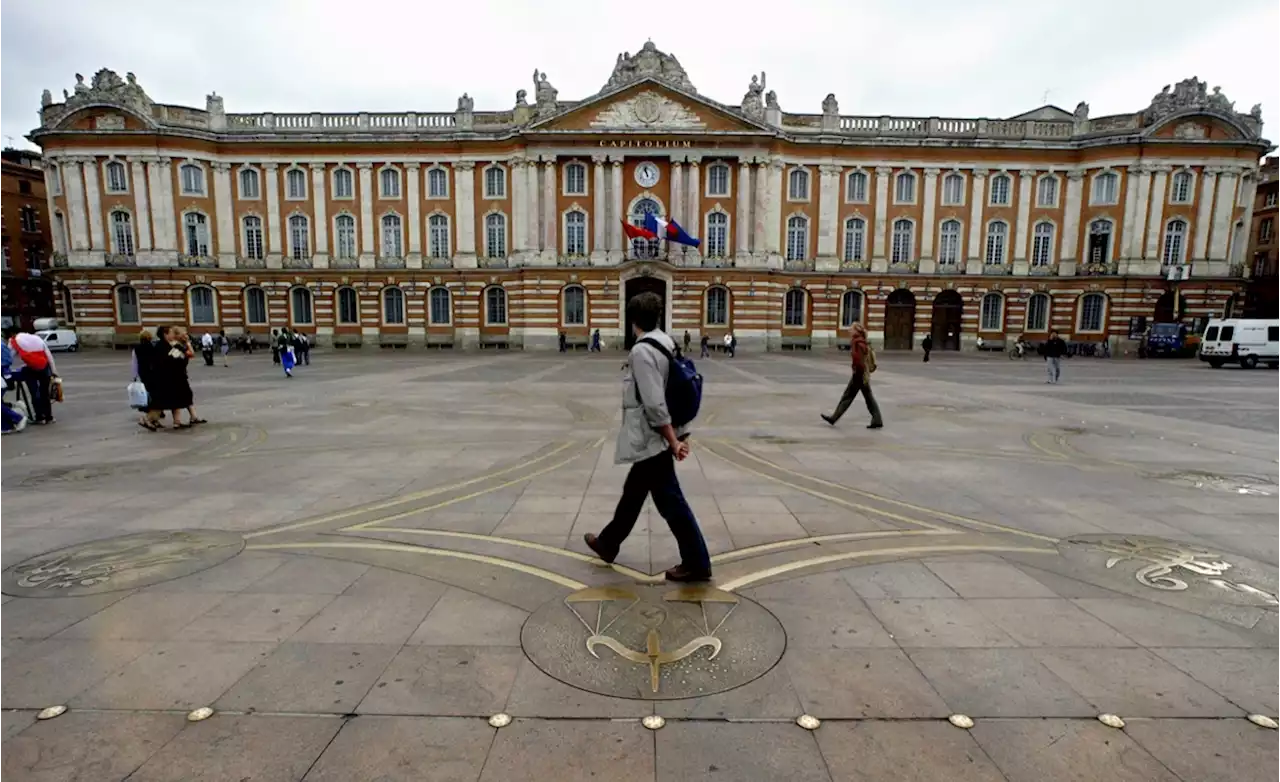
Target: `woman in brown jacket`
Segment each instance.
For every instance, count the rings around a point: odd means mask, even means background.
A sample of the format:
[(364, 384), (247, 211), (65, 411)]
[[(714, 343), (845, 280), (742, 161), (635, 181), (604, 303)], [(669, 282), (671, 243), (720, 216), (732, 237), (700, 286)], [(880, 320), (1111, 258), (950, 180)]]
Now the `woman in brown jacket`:
[(867, 429), (878, 429), (884, 427), (880, 411), (871, 389), (869, 379), (874, 363), (873, 351), (867, 340), (865, 328), (860, 324), (852, 326), (850, 347), (852, 370), (852, 376), (832, 415), (821, 414), (822, 419), (832, 426), (839, 420), (860, 392), (863, 394), (867, 408), (872, 420)]

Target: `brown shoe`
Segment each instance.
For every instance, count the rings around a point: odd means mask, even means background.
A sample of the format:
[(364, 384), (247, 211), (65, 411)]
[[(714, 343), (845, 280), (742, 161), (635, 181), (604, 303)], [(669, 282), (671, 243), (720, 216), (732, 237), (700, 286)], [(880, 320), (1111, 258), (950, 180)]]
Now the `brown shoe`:
[(676, 582), (706, 582), (712, 580), (712, 575), (710, 570), (696, 570), (689, 568), (682, 564), (669, 569), (665, 573), (665, 577), (667, 581)]
[(617, 551), (607, 552), (600, 543), (598, 538), (595, 534), (587, 533), (583, 535), (585, 544), (605, 562), (610, 564), (614, 562), (618, 553)]

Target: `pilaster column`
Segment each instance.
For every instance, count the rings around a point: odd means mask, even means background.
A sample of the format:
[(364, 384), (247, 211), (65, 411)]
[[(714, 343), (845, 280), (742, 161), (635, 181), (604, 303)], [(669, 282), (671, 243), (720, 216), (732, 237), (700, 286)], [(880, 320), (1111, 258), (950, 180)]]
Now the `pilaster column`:
[(592, 154), (593, 172), (592, 188), (593, 206), (592, 244), (590, 256), (590, 262), (594, 265), (600, 265), (606, 260), (607, 198), (605, 184), (606, 157), (603, 153)]
[(457, 254), (454, 261), (455, 268), (476, 268), (478, 264), (476, 249), (475, 182), (475, 163), (471, 161), (461, 161), (454, 164), (455, 180), (455, 213), (457, 225)]
[(527, 195), (526, 162), (523, 156), (517, 154), (508, 160), (511, 183), (511, 198), (512, 212), (511, 216), (512, 242), (511, 250), (513, 262), (524, 265), (527, 242), (528, 199)]
[[(314, 163), (310, 166), (313, 189), (313, 208), (315, 228), (315, 245), (313, 261), (315, 268), (329, 268), (330, 248), (328, 231), (329, 221), (327, 214), (327, 176), (325, 163)], [(410, 178), (410, 193), (416, 192), (416, 172)], [(417, 201), (411, 197), (411, 209), (417, 206)], [(409, 225), (413, 226), (412, 217)]]
[(733, 251), (738, 263), (744, 262), (749, 256), (750, 252), (751, 220), (751, 162), (745, 158), (740, 158), (737, 173), (737, 187), (734, 246)]
[(1244, 233), (1238, 246), (1234, 245), (1230, 248), (1231, 262), (1236, 263), (1250, 263), (1244, 254), (1247, 247), (1252, 229), (1252, 223), (1258, 180), (1258, 172), (1254, 169), (1250, 169), (1242, 175), (1240, 202), (1246, 210), (1243, 217)]
[(559, 223), (557, 177), (557, 160), (553, 157), (543, 162), (543, 187), (544, 229), (542, 261), (545, 265), (556, 265), (559, 254)]
[(359, 181), (360, 219), (360, 242), (358, 264), (359, 268), (374, 268), (376, 264), (375, 226), (373, 212), (375, 194), (372, 183), (372, 162), (359, 162), (357, 165)]
[[(686, 179), (686, 186), (687, 198), (685, 202), (684, 219), (688, 223), (682, 223), (688, 232), (695, 237), (702, 238), (704, 233), (700, 201), (701, 196), (700, 171), (700, 165), (701, 157), (692, 155), (688, 160), (689, 166)], [(702, 245), (697, 248), (690, 248), (690, 256), (702, 256)]]
[(1067, 181), (1066, 196), (1064, 204), (1064, 220), (1061, 250), (1061, 261), (1074, 263), (1077, 259), (1080, 221), (1081, 217), (1083, 183), (1084, 175), (1082, 171), (1075, 170), (1067, 172)]
[(1148, 260), (1158, 260), (1159, 243), (1162, 232), (1163, 214), (1163, 209), (1166, 198), (1166, 190), (1168, 175), (1171, 170), (1171, 166), (1158, 166), (1153, 169), (1154, 175), (1149, 202), (1149, 211), (1147, 219), (1146, 237), (1141, 258)]
[[(55, 215), (56, 208), (55, 201), (55, 193), (57, 189), (55, 182), (59, 170), (58, 165), (59, 161), (51, 157), (45, 157), (41, 165), (44, 172), (44, 176), (46, 195), (46, 213), (50, 222), (50, 234), (52, 238), (53, 252), (66, 254), (70, 251), (65, 245), (65, 238), (59, 230)], [(135, 178), (134, 193), (142, 189), (140, 181)], [(64, 226), (66, 218), (64, 214)], [(141, 241), (138, 248), (141, 249)]]
[(236, 248), (234, 218), (232, 203), (230, 164), (223, 162), (215, 162), (211, 164), (213, 170), (214, 204), (216, 228), (217, 256), (219, 268), (232, 269), (236, 268)]
[(1035, 170), (1025, 169), (1019, 172), (1019, 188), (1018, 207), (1016, 215), (1015, 243), (1011, 255), (1014, 263), (1025, 262), (1028, 254), (1028, 244), (1030, 225), (1030, 211), (1034, 187)]
[(684, 207), (684, 191), (683, 162), (673, 158), (670, 163), (671, 172), (669, 190), (669, 210), (668, 219), (674, 220), (679, 223), (686, 222)]
[(986, 198), (985, 193), (985, 184), (988, 173), (987, 169), (974, 169), (972, 173), (973, 183), (973, 190), (971, 198), (971, 207), (968, 231), (968, 240), (967, 265), (976, 262), (979, 268), (982, 264), (982, 244), (985, 233), (983, 222), (983, 210)]
[(611, 156), (611, 191), (612, 213), (610, 220), (610, 233), (611, 239), (609, 249), (611, 263), (620, 263), (626, 256), (627, 248), (624, 241), (621, 221), (625, 219), (623, 201), (623, 156)]
[(1150, 175), (1144, 166), (1130, 166), (1127, 170), (1127, 190), (1125, 202), (1123, 242), (1119, 253), (1122, 260), (1126, 261), (1139, 256), (1142, 244), (1142, 233), (1145, 222), (1148, 191), (1150, 187)]
[(1201, 187), (1195, 224), (1193, 231), (1194, 243), (1190, 260), (1199, 261), (1207, 259), (1210, 234), (1212, 209), (1217, 176), (1217, 169), (1207, 167), (1202, 170), (1201, 177)]
[(408, 245), (406, 259), (406, 268), (422, 268), (422, 217), (420, 187), (421, 183), (420, 163), (412, 162), (405, 165), (408, 232)]
[[(940, 168), (925, 168), (924, 173), (924, 193), (922, 223), (919, 229), (920, 243), (920, 259), (923, 268), (927, 261), (931, 268), (934, 260), (935, 219), (937, 196), (937, 179), (940, 174)], [(927, 269), (921, 268), (922, 272), (932, 272), (932, 268)]]
[(1208, 258), (1213, 261), (1226, 262), (1230, 236), (1232, 229), (1238, 175), (1234, 169), (1225, 169), (1220, 172), (1216, 190), (1211, 241), (1209, 247)]
[(767, 221), (765, 234), (766, 238), (766, 248), (769, 254), (769, 262), (781, 268), (781, 236), (783, 177), (784, 164), (781, 158), (773, 158), (770, 162), (768, 168)]
[[(278, 164), (267, 163), (263, 165), (263, 176), (266, 196), (267, 210), (266, 230), (264, 234), (266, 245), (266, 262), (268, 268), (281, 268), (283, 255), (288, 246), (284, 233), (285, 229), (281, 222)], [(363, 180), (360, 198), (367, 198)]]
[(889, 198), (889, 178), (892, 171), (891, 167), (882, 166), (876, 168), (874, 227), (872, 260), (883, 265), (886, 260), (887, 209)]
[[(135, 202), (135, 216), (134, 220), (137, 232), (137, 248), (140, 254), (144, 253), (149, 256), (153, 246), (148, 191), (150, 190), (143, 158), (131, 156), (127, 159), (130, 164), (133, 190)], [(55, 247), (63, 241), (60, 237), (55, 237)], [(52, 206), (49, 213), (53, 214)], [(61, 252), (68, 252), (65, 248)]]
[(819, 166), (819, 207), (817, 239), (817, 253), (816, 262), (820, 268), (828, 266), (830, 271), (838, 270), (838, 262), (836, 258), (837, 239), (836, 222), (838, 211), (839, 178), (842, 170), (840, 165), (824, 164)]
[(536, 262), (541, 242), (541, 212), (539, 208), (541, 194), (538, 186), (539, 180), (538, 166), (537, 161), (531, 160), (526, 163), (525, 170), (526, 192), (526, 263)]
[(110, 248), (106, 244), (105, 240), (98, 172), (98, 163), (96, 158), (90, 157), (83, 160), (84, 185), (91, 249), (100, 252), (109, 252)]
[(767, 248), (765, 235), (768, 211), (768, 163), (757, 160), (754, 167), (753, 190), (754, 201), (753, 212), (753, 223), (752, 256), (764, 259), (767, 254)]
[(61, 159), (64, 179), (63, 188), (68, 208), (66, 217), (68, 221), (71, 244), (70, 252), (80, 253), (89, 251), (88, 219), (85, 202), (84, 185), (80, 158), (69, 157)]

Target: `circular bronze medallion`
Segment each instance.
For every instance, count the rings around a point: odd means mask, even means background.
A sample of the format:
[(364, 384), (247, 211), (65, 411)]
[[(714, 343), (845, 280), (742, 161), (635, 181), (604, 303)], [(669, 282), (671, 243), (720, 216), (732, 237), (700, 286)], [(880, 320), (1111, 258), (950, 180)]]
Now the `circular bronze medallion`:
[(198, 572), (219, 564), (237, 555), (246, 544), (238, 533), (213, 530), (147, 532), (78, 544), (36, 556), (3, 572), (3, 594), (22, 597), (69, 597), (104, 593), (147, 586)]
[(529, 617), (522, 630), (521, 643), (528, 658), (545, 673), (569, 685), (595, 693), (621, 698), (658, 700), (699, 697), (737, 688), (766, 674), (780, 659), (786, 647), (785, 631), (774, 615), (754, 601), (709, 585), (685, 586), (624, 584), (589, 588), (552, 600)]

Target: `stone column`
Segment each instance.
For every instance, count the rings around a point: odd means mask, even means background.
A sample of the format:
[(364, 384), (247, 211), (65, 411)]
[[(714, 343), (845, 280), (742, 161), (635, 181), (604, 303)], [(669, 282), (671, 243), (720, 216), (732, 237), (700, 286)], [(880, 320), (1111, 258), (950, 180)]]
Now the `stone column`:
[(526, 161), (522, 155), (514, 155), (508, 160), (511, 180), (511, 194), (512, 262), (517, 265), (525, 265), (528, 232), (527, 225), (528, 218), (527, 171)]
[[(329, 219), (327, 215), (327, 175), (325, 163), (314, 163), (310, 166), (313, 190), (313, 207), (315, 230), (314, 267), (320, 269), (329, 268), (330, 248), (328, 231)], [(416, 189), (416, 182), (411, 178), (411, 192)], [(415, 200), (410, 204), (416, 204)]]
[[(159, 159), (160, 169), (160, 187), (159, 196), (162, 207), (161, 213), (166, 229), (166, 235), (170, 250), (178, 255), (185, 251), (185, 230), (176, 213), (176, 204), (174, 195), (173, 164), (172, 158), (163, 156)], [(170, 258), (168, 262), (176, 262), (176, 259)]]
[(837, 248), (837, 231), (836, 227), (838, 208), (839, 179), (842, 171), (841, 165), (825, 164), (819, 166), (819, 213), (817, 223), (817, 251), (815, 265), (816, 271), (838, 271), (840, 262), (836, 256)]
[(360, 242), (358, 264), (359, 268), (376, 268), (376, 256), (374, 206), (375, 193), (372, 182), (372, 171), (373, 165), (370, 161), (357, 163), (359, 180), (360, 220)]
[(1059, 268), (1059, 276), (1074, 276), (1077, 264), (1079, 232), (1081, 217), (1084, 171), (1074, 170), (1067, 173), (1067, 185), (1064, 206), (1063, 230)]
[(1188, 258), (1192, 261), (1202, 261), (1207, 259), (1211, 225), (1211, 217), (1217, 174), (1217, 169), (1207, 167), (1202, 170), (1200, 195), (1198, 201), (1198, 209), (1193, 232), (1194, 243), (1192, 252)]
[(968, 229), (968, 247), (965, 270), (966, 274), (981, 274), (983, 263), (983, 244), (985, 233), (982, 217), (986, 198), (985, 193), (985, 183), (988, 172), (985, 168), (972, 170), (973, 188), (971, 195), (971, 208)]
[[(1211, 241), (1209, 246), (1208, 257), (1211, 261), (1226, 263), (1230, 235), (1232, 230), (1238, 174), (1232, 169), (1225, 169), (1220, 172), (1216, 190)], [(1225, 273), (1225, 268), (1216, 273)]]
[[(1163, 232), (1163, 209), (1166, 198), (1166, 190), (1168, 175), (1171, 170), (1171, 165), (1153, 167), (1154, 174), (1147, 220), (1146, 237), (1141, 257), (1146, 261), (1159, 261), (1160, 239)], [(1154, 272), (1145, 273), (1158, 273), (1158, 265)]]
[(527, 161), (525, 176), (526, 180), (526, 210), (527, 220), (526, 231), (527, 243), (526, 264), (532, 265), (536, 264), (539, 256), (543, 233), (542, 228), (543, 215), (540, 206), (542, 193), (539, 187), (539, 168), (536, 160)]
[(1141, 257), (1143, 243), (1143, 232), (1146, 222), (1151, 181), (1150, 171), (1144, 166), (1134, 166), (1129, 168), (1129, 192), (1126, 197), (1125, 226), (1124, 242), (1120, 253), (1122, 261), (1127, 267), (1121, 273), (1127, 273), (1128, 262)]
[(936, 260), (934, 256), (934, 240), (936, 235), (935, 222), (937, 195), (937, 179), (941, 172), (939, 168), (925, 168), (924, 173), (924, 193), (922, 221), (918, 232), (920, 239), (920, 252), (919, 271), (923, 274), (933, 274), (936, 270)]
[(422, 216), (420, 188), (421, 184), (421, 177), (420, 164), (416, 162), (405, 163), (405, 174), (406, 184), (405, 195), (407, 202), (407, 233), (408, 243), (406, 255), (406, 268), (422, 268)]
[[(70, 263), (76, 265), (87, 265), (86, 260), (82, 255), (89, 250), (88, 219), (85, 202), (81, 159), (73, 157), (60, 159), (64, 179), (63, 188), (67, 205), (67, 216), (71, 245), (68, 254)], [(72, 253), (76, 253), (78, 262), (71, 259)]]
[(757, 160), (754, 167), (753, 194), (753, 223), (752, 256), (754, 262), (764, 265), (767, 255), (767, 247), (765, 234), (768, 216), (768, 163)]
[(161, 168), (160, 159), (155, 157), (141, 158), (146, 165), (150, 221), (154, 238), (152, 243), (153, 261), (158, 265), (166, 265), (167, 261), (159, 257), (163, 251), (173, 251), (173, 237), (168, 233), (171, 224), (165, 219), (163, 185), (163, 179), (168, 172)]
[(1028, 244), (1030, 229), (1030, 214), (1036, 171), (1029, 169), (1024, 169), (1019, 172), (1019, 193), (1014, 242), (1011, 255), (1015, 268), (1015, 275), (1019, 266), (1027, 266)]
[(681, 223), (686, 222), (684, 207), (684, 191), (683, 162), (673, 158), (670, 163), (671, 174), (669, 188), (669, 200), (668, 219)]
[(96, 158), (84, 158), (83, 166), (84, 186), (89, 229), (89, 237), (92, 250), (99, 252), (110, 252), (110, 248), (105, 240), (101, 200), (98, 173), (98, 162)]
[(886, 236), (887, 227), (887, 210), (889, 203), (889, 178), (892, 171), (891, 167), (882, 166), (875, 169), (876, 176), (875, 187), (875, 206), (873, 230), (872, 271), (887, 272)]
[[(264, 234), (266, 246), (266, 268), (281, 268), (283, 256), (288, 247), (286, 231), (287, 227), (282, 225), (280, 210), (280, 201), (278, 171), (278, 164), (268, 163), (262, 165), (267, 207), (267, 216)], [(363, 189), (359, 197), (366, 197)]]
[[(55, 193), (58, 192), (56, 181), (59, 161), (51, 157), (45, 157), (42, 164), (46, 194), (46, 213), (50, 222), (50, 233), (52, 238), (53, 252), (67, 255), (70, 249), (65, 246), (64, 237), (58, 229), (58, 225), (55, 216), (56, 207), (55, 200)], [(134, 193), (138, 193), (143, 190), (141, 181), (135, 177)], [(141, 250), (141, 235), (138, 249)], [(66, 220), (64, 215), (64, 226)], [(135, 158), (130, 158), (131, 162)], [(149, 243), (149, 233), (147, 239)]]
[(1242, 176), (1242, 184), (1240, 196), (1240, 202), (1244, 207), (1243, 223), (1245, 230), (1238, 247), (1233, 243), (1230, 251), (1230, 262), (1248, 264), (1252, 262), (1245, 255), (1253, 223), (1253, 217), (1258, 180), (1258, 173), (1256, 169), (1249, 169)]
[(592, 154), (593, 170), (592, 192), (593, 204), (592, 244), (589, 262), (593, 265), (603, 265), (607, 259), (606, 240), (607, 216), (607, 197), (605, 183), (606, 156), (602, 153)]
[(214, 204), (216, 228), (217, 254), (219, 268), (228, 269), (236, 269), (236, 257), (237, 253), (235, 223), (231, 188), (230, 163), (215, 162), (211, 164), (213, 170)]
[[(150, 263), (153, 244), (151, 229), (150, 208), (148, 194), (150, 187), (148, 182), (143, 158), (131, 156), (127, 159), (131, 166), (132, 185), (135, 202), (135, 215), (134, 220), (137, 232), (137, 249), (141, 263)], [(62, 241), (55, 237), (55, 245)], [(68, 252), (65, 248), (61, 252)], [(52, 207), (49, 213), (53, 214)]]
[(751, 162), (746, 158), (739, 158), (739, 166), (737, 172), (737, 187), (734, 246), (734, 255), (737, 264), (741, 265), (748, 261), (750, 254), (751, 220)]
[[(685, 201), (684, 220), (682, 224), (690, 235), (700, 239), (704, 233), (700, 201), (701, 197), (700, 156), (690, 156), (688, 160), (689, 166), (686, 179), (686, 187), (687, 197)], [(692, 258), (702, 256), (702, 246), (697, 248), (689, 248), (689, 256)]]
[(460, 161), (454, 164), (455, 178), (455, 218), (457, 225), (457, 253), (454, 260), (454, 268), (477, 268), (475, 198), (475, 163), (471, 161)]
[(612, 214), (610, 218), (610, 233), (609, 262), (616, 265), (625, 259), (627, 248), (624, 242), (622, 227), (622, 221), (626, 219), (623, 202), (623, 155), (611, 156), (612, 171), (611, 182), (611, 190)]
[(781, 158), (772, 158), (768, 168), (767, 221), (765, 235), (768, 254), (768, 263), (771, 268), (782, 268), (781, 237), (783, 178), (784, 163)]
[(543, 161), (543, 170), (544, 224), (543, 251), (540, 258), (541, 265), (556, 266), (559, 254), (559, 228), (560, 220), (558, 207), (557, 170), (557, 162), (555, 157)]

